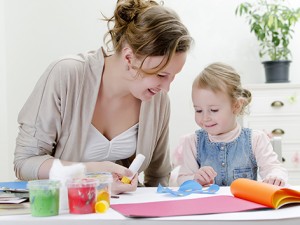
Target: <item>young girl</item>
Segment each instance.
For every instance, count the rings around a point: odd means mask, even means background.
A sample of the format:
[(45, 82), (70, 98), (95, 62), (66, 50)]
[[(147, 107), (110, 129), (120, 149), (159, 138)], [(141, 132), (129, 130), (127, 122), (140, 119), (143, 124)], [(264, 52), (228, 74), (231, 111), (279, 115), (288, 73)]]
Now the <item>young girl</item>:
[(247, 128), (242, 128), (237, 121), (237, 117), (243, 114), (246, 106), (251, 102), (251, 93), (247, 90), (241, 87), (240, 77), (232, 67), (221, 63), (214, 63), (205, 68), (195, 79), (192, 88), (192, 99), (195, 111), (195, 121), (202, 128), (191, 135), (186, 135), (182, 140), (176, 151), (182, 152), (182, 159), (177, 182), (180, 184), (187, 180), (192, 179), (196, 180), (202, 185), (208, 185), (213, 183), (223, 186), (229, 186), (236, 178), (247, 178), (256, 180), (258, 171), (263, 182), (280, 186), (284, 186), (287, 182), (287, 173), (278, 160), (277, 155), (273, 150), (269, 137), (262, 131), (254, 130)]

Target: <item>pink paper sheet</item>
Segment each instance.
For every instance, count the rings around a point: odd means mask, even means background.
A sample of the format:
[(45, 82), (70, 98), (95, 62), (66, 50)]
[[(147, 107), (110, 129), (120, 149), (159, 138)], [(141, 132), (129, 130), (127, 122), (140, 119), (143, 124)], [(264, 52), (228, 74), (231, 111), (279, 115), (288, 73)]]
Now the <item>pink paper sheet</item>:
[(252, 210), (263, 209), (269, 209), (266, 206), (252, 202), (230, 196), (224, 196), (216, 196), (206, 197), (194, 199), (174, 200), (153, 202), (139, 203), (117, 204), (111, 205), (111, 208), (117, 211), (127, 217), (163, 217), (174, 216), (197, 215), (204, 214), (223, 213), (236, 212)]

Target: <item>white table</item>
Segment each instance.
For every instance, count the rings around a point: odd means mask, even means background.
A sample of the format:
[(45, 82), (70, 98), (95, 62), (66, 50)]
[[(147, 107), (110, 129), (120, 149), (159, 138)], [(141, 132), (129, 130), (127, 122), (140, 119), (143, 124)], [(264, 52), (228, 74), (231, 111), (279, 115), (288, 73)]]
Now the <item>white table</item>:
[[(151, 218), (127, 218), (110, 208), (105, 214), (99, 214), (73, 215), (66, 212), (61, 212), (60, 215), (51, 217), (33, 217), (30, 215), (22, 215), (0, 216), (0, 225), (23, 225), (27, 224), (34, 225), (69, 225), (80, 225), (84, 224), (91, 225), (142, 225), (168, 225), (172, 224), (185, 225), (190, 225), (192, 224), (199, 225), (203, 224), (208, 225), (215, 224), (219, 225), (226, 224), (230, 225), (235, 224), (247, 224), (251, 225), (270, 224), (279, 224), (300, 225), (300, 205), (295, 205), (291, 207), (286, 207), (276, 210), (268, 210), (217, 214), (173, 217)], [(122, 194), (119, 199), (112, 199), (112, 203), (132, 203), (153, 201), (174, 200), (174, 197), (163, 194), (156, 193), (156, 188), (139, 188), (136, 192), (132, 193)], [(197, 194), (193, 194), (188, 196), (179, 198), (177, 199), (206, 197), (212, 195)], [(221, 195), (231, 195), (228, 187), (223, 187), (217, 192)], [(295, 189), (300, 190), (300, 187), (295, 187)]]

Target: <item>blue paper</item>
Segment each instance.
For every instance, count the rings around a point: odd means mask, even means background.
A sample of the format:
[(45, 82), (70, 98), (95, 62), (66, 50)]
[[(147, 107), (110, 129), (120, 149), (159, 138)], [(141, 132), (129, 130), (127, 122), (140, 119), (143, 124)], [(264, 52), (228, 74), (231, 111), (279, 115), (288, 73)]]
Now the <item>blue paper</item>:
[(28, 192), (27, 183), (29, 182), (25, 181), (14, 181), (12, 182), (0, 182), (0, 191), (10, 191), (14, 192), (12, 191), (19, 192)]
[(189, 195), (193, 193), (208, 194), (212, 194), (216, 193), (219, 189), (220, 188), (218, 185), (214, 184), (211, 185), (206, 188), (204, 188), (197, 182), (193, 180), (187, 180), (181, 185), (177, 191), (175, 191), (167, 187), (163, 187), (160, 183), (158, 186), (157, 191), (159, 193), (167, 193), (171, 194), (175, 196), (185, 196)]

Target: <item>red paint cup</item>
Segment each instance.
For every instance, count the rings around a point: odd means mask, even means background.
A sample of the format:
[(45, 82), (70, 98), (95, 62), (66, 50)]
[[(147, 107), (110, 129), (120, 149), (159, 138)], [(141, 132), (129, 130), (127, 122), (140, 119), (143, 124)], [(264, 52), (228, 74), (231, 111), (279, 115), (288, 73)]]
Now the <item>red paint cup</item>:
[(68, 191), (69, 212), (72, 214), (84, 214), (95, 213), (95, 207), (97, 192), (97, 186), (99, 182), (97, 179), (91, 178), (75, 178), (73, 179), (68, 181), (66, 184)]

